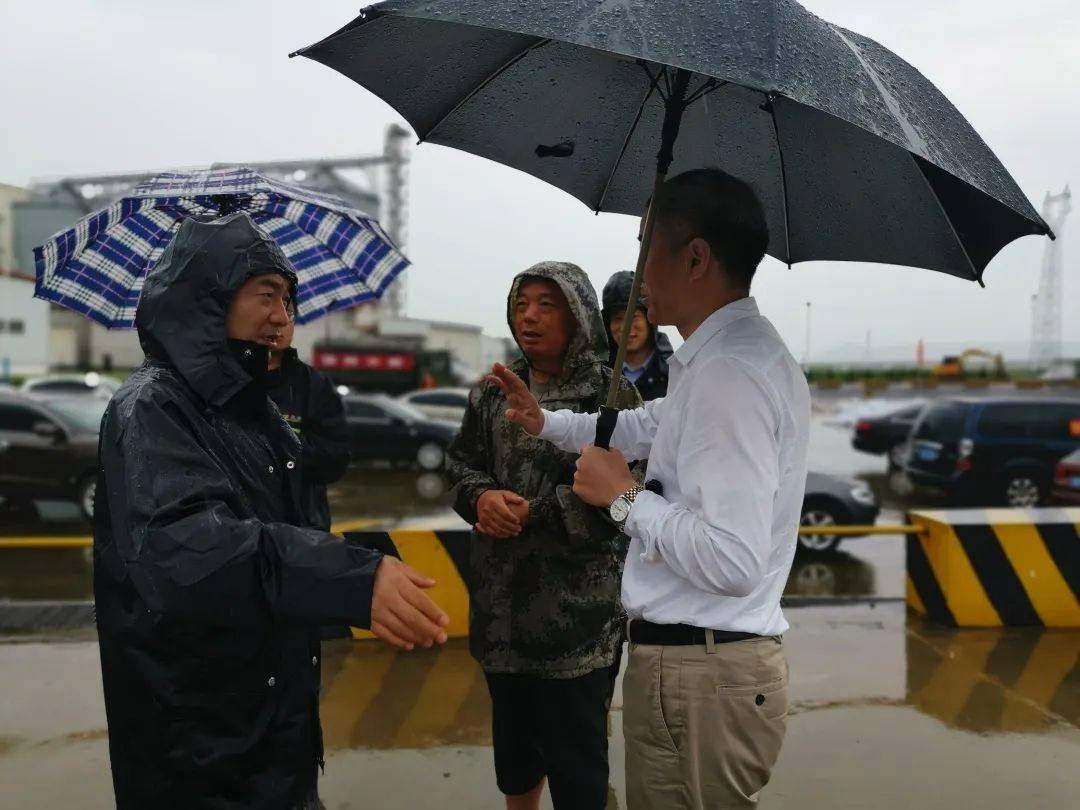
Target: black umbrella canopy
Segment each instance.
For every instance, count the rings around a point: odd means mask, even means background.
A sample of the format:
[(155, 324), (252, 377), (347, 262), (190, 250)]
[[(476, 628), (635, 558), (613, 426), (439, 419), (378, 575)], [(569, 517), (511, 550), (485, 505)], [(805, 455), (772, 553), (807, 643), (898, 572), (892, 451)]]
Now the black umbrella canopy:
[(451, 146), (518, 168), (569, 192), (595, 210), (641, 215), (650, 194), (665, 105), (678, 69), (691, 72), (671, 173), (713, 165), (752, 183), (764, 203), (772, 237), (768, 253), (787, 263), (824, 259), (909, 264), (979, 281), (988, 263), (1009, 241), (1030, 234), (1051, 232), (997, 158), (954, 106), (917, 70), (878, 43), (820, 19), (792, 0), (391, 0), (366, 9), (346, 27), (299, 53), (335, 69), (382, 97), (409, 121), (421, 140)]

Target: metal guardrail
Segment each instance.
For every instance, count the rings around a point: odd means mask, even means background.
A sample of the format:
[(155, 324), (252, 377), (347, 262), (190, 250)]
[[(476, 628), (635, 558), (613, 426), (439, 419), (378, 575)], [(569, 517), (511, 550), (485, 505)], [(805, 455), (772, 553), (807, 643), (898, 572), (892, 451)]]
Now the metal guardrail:
[(801, 526), (798, 532), (800, 536), (823, 536), (854, 537), (878, 535), (898, 535), (921, 534), (926, 532), (926, 528), (916, 525), (900, 524), (896, 525), (885, 524), (881, 525), (843, 525), (821, 526)]
[(92, 538), (88, 537), (6, 537), (0, 539), (0, 549), (42, 549), (46, 548), (59, 549), (73, 549), (88, 548), (92, 546)]
[[(80, 549), (92, 547), (92, 537), (86, 536), (23, 536), (19, 537), (0, 537), (0, 549), (41, 549), (45, 548), (64, 549)], [(342, 534), (346, 532), (366, 530), (386, 521), (370, 518), (345, 521), (335, 524), (331, 528), (331, 533)]]
[[(904, 524), (896, 525), (855, 525), (809, 526), (800, 527), (799, 536), (822, 536), (853, 537), (884, 535), (901, 535), (924, 534), (926, 529), (920, 526)], [(92, 547), (92, 537), (0, 537), (0, 549), (79, 549)], [(337, 532), (357, 530), (373, 524), (377, 521), (356, 521), (351, 523), (333, 527), (333, 531)]]

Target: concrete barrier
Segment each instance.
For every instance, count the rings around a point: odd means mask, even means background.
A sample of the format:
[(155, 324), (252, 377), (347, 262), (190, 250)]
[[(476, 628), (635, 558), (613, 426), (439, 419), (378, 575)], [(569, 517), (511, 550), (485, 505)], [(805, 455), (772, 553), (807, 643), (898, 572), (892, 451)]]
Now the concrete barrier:
[[(394, 549), (402, 560), (436, 581), (437, 585), (428, 592), (433, 599), (451, 617), (447, 635), (452, 638), (467, 637), (468, 631), (469, 594), (468, 589), (470, 532), (465, 530), (432, 531), (418, 530), (399, 530), (387, 532), (350, 532), (345, 534), (346, 541), (388, 552)], [(802, 527), (800, 534), (834, 533), (842, 536), (857, 535), (902, 535), (906, 532), (920, 532), (923, 527), (912, 525), (889, 526), (852, 526)], [(868, 595), (858, 597), (825, 595), (807, 596), (794, 595), (783, 598), (784, 607), (794, 608), (821, 605), (841, 605), (891, 602), (893, 598)], [(358, 639), (374, 638), (370, 632), (354, 627), (351, 634)]]
[(949, 626), (970, 627), (1016, 626), (1080, 627), (1080, 508), (1048, 508), (1040, 509), (981, 509), (912, 512), (908, 522), (924, 530), (907, 536), (907, 605), (933, 622)]
[[(470, 531), (466, 530), (443, 530), (349, 531), (374, 524), (372, 519), (334, 525), (334, 530), (343, 533), (348, 542), (394, 553), (419, 571), (436, 580), (437, 584), (428, 594), (450, 615), (449, 637), (459, 638), (468, 636), (469, 596), (468, 592)], [(60, 607), (48, 602), (0, 602), (0, 632), (53, 629), (92, 624), (92, 606), (90, 602), (63, 603)], [(868, 535), (898, 535), (921, 531), (921, 526), (907, 525), (802, 527), (798, 533), (805, 535), (832, 534), (846, 537)], [(76, 537), (0, 537), (0, 550), (8, 549), (90, 548), (92, 539)], [(785, 596), (784, 607), (891, 602), (893, 598), (870, 595), (853, 597), (819, 594)], [(370, 632), (353, 627), (352, 634), (357, 639), (373, 638)]]

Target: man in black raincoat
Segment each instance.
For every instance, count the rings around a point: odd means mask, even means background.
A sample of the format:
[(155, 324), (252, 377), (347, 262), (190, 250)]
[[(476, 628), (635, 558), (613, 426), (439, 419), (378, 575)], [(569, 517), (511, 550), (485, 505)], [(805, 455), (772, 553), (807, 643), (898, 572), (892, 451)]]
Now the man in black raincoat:
[(302, 498), (302, 448), (264, 392), (269, 353), (288, 322), (296, 278), (281, 249), (243, 213), (210, 222), (185, 221), (146, 281), (135, 319), (147, 360), (113, 397), (102, 421), (94, 533), (94, 587), (114, 786), (118, 810), (194, 810), (284, 810), (319, 807), (315, 777), (323, 755), (318, 713), (320, 626), (333, 621), (368, 627), (397, 646), (441, 644), (447, 619), (419, 589), (434, 584), (395, 559), (353, 547), (308, 525)]
[[(634, 314), (634, 318), (623, 368), (623, 376), (636, 386), (644, 402), (664, 397), (667, 391), (669, 373), (667, 359), (673, 352), (669, 339), (646, 319), (646, 303), (639, 297)], [(608, 366), (613, 368), (626, 310), (632, 290), (633, 272), (620, 270), (611, 276), (602, 291), (602, 313), (609, 342), (609, 355)]]
[(336, 482), (345, 474), (350, 460), (350, 441), (343, 403), (330, 378), (301, 361), (292, 345), (294, 325), (291, 320), (283, 329), (280, 345), (270, 351), (267, 385), (268, 394), (300, 441), (302, 456), (302, 470), (305, 507), (310, 525), (325, 531), (330, 531), (331, 517), (326, 485)]

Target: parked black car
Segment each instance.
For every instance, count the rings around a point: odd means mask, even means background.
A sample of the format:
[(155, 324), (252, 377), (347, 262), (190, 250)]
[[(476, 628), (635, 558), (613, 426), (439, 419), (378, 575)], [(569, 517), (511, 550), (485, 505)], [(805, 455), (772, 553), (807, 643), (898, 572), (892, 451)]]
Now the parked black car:
[(59, 397), (35, 397), (11, 393), (0, 393), (0, 494), (6, 508), (28, 508), (35, 499), (73, 500), (87, 520), (92, 520), (96, 479), (98, 435), (101, 419), (107, 403), (107, 399), (82, 395)]
[(887, 454), (890, 469), (902, 467), (906, 453), (906, 444), (912, 428), (925, 407), (925, 403), (917, 403), (881, 416), (860, 419), (856, 422), (851, 443), (856, 450), (876, 455)]
[(1080, 505), (1080, 448), (1059, 461), (1055, 468), (1052, 496), (1054, 501), (1059, 503)]
[(347, 422), (349, 426), (354, 461), (382, 461), (398, 464), (414, 465), (426, 470), (440, 469), (444, 464), (446, 450), (461, 426), (454, 422), (430, 419), (415, 408), (384, 395), (350, 395), (344, 398)]
[[(880, 510), (878, 498), (868, 484), (862, 481), (814, 472), (809, 472), (807, 480), (801, 522), (805, 526), (860, 525), (874, 525)], [(843, 537), (827, 535), (799, 536), (799, 548), (804, 551), (821, 553), (836, 550)]]
[(1045, 502), (1050, 492), (1055, 466), (1059, 460), (1080, 446), (1080, 400), (1054, 399), (949, 399), (930, 404), (913, 428), (905, 469), (907, 476), (915, 485), (943, 492), (954, 502), (973, 505), (1035, 506)]

